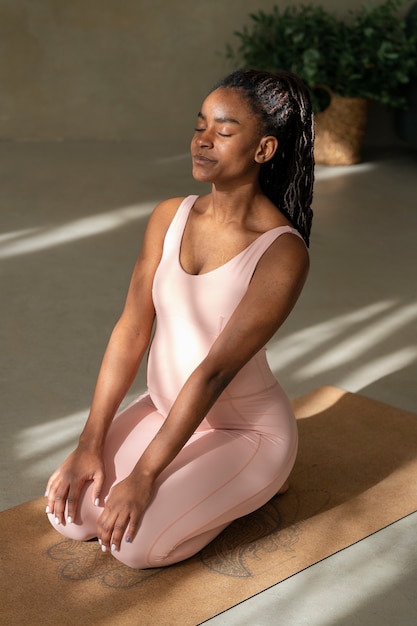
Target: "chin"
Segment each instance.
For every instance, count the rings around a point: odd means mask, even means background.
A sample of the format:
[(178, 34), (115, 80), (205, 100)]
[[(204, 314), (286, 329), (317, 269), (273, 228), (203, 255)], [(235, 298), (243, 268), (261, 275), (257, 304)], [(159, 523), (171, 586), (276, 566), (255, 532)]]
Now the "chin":
[(212, 178), (205, 173), (197, 170), (197, 168), (193, 168), (192, 173), (194, 180), (205, 183), (212, 183)]

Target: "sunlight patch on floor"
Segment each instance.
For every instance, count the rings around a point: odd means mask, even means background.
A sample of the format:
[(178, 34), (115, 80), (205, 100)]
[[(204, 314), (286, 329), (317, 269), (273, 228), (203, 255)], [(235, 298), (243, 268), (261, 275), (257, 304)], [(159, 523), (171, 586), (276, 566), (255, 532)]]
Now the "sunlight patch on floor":
[[(23, 429), (16, 435), (14, 449), (15, 457), (21, 468), (21, 474), (30, 478), (41, 478), (45, 476), (45, 458), (49, 467), (57, 467), (75, 447), (88, 415), (89, 409), (88, 407), (81, 411)], [(127, 406), (144, 391), (137, 391), (126, 397), (121, 406), (122, 409)]]
[(298, 373), (300, 378), (307, 378), (313, 375), (330, 371), (341, 363), (357, 359), (368, 352), (374, 346), (381, 346), (382, 342), (390, 337), (402, 328), (417, 319), (417, 303), (401, 307), (396, 310), (388, 312), (383, 319), (377, 320), (370, 318), (368, 324), (363, 328), (356, 332), (352, 331), (346, 339), (339, 342), (330, 349), (324, 351), (322, 355), (303, 368), (299, 369)]
[(304, 362), (307, 355), (319, 349), (324, 350), (323, 346), (333, 341), (337, 337), (351, 331), (356, 325), (371, 321), (377, 316), (386, 311), (393, 308), (397, 303), (393, 300), (387, 300), (369, 305), (345, 314), (340, 315), (291, 334), (282, 339), (278, 339), (268, 347), (268, 360), (273, 370), (278, 370), (286, 367), (302, 358)]
[(403, 304), (394, 300), (385, 300), (333, 318), (288, 335), (281, 340), (272, 341), (268, 349), (268, 362), (279, 381), (285, 373), (286, 378), (298, 384), (307, 381), (314, 381), (315, 386), (327, 383), (353, 392), (357, 392), (374, 383), (417, 362), (417, 346), (406, 341), (407, 327), (415, 326), (417, 318), (417, 302)]
[(403, 369), (410, 365), (417, 360), (417, 347), (406, 347), (395, 352), (378, 358), (361, 365), (356, 365), (354, 369), (350, 374), (341, 377), (337, 385), (342, 388), (347, 389), (353, 392), (357, 392), (373, 383), (386, 377), (395, 372)]
[(67, 445), (69, 441), (73, 440), (78, 437), (85, 422), (89, 410), (84, 410), (74, 414), (44, 423), (32, 426), (23, 430), (17, 435), (15, 449), (17, 458), (21, 461), (25, 461), (38, 455), (44, 455), (49, 454), (55, 448)]
[(327, 180), (340, 177), (349, 176), (357, 174), (367, 173), (377, 168), (377, 163), (367, 162), (369, 163), (361, 163), (356, 165), (342, 166), (334, 166), (316, 165), (315, 172), (315, 180), (318, 181)]
[(131, 222), (148, 217), (152, 211), (155, 205), (147, 202), (114, 210), (68, 222), (57, 226), (28, 229), (0, 235), (3, 242), (0, 252), (0, 258), (8, 258), (40, 251), (78, 240), (97, 235), (122, 227)]

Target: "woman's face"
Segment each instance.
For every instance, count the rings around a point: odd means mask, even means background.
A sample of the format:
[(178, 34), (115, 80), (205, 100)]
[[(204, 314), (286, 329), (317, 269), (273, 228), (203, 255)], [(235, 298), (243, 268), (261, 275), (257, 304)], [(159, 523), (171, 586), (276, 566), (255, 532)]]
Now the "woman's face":
[(193, 165), (193, 175), (196, 180), (221, 186), (254, 182), (257, 178), (259, 173), (259, 165), (262, 161), (261, 150), (262, 137), (259, 128), (259, 121), (249, 106), (238, 91), (230, 88), (219, 88), (214, 91), (206, 98), (198, 115), (197, 124), (191, 144), (191, 149)]

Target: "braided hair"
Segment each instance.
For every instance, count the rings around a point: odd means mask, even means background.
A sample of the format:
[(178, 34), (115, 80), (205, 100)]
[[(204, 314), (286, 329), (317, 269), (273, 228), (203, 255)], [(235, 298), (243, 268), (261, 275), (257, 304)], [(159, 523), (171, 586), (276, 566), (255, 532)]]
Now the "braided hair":
[(278, 140), (278, 148), (273, 158), (261, 165), (259, 181), (262, 191), (289, 220), (300, 233), (308, 246), (313, 214), (311, 207), (313, 194), (314, 174), (314, 120), (309, 92), (303, 82), (295, 75), (289, 72), (272, 73), (254, 70), (237, 70), (219, 82), (215, 88), (230, 88), (239, 90), (258, 118), (262, 134), (275, 136)]

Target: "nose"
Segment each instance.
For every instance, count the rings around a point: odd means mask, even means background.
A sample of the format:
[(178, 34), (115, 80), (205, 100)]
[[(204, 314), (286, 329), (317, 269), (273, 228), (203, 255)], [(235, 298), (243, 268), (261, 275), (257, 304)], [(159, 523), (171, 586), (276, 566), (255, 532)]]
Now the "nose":
[(209, 130), (207, 129), (203, 129), (205, 130), (201, 130), (196, 133), (196, 140), (197, 144), (201, 147), (209, 147), (213, 145), (212, 136)]

